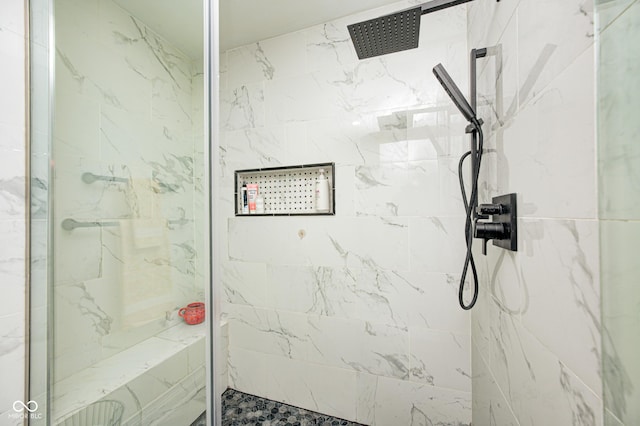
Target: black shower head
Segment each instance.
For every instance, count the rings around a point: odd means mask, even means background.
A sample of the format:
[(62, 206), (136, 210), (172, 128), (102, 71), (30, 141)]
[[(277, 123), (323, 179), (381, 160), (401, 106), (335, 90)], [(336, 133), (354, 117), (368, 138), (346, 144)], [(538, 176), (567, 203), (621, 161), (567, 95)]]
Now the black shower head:
[(411, 49), (418, 47), (421, 15), (427, 14), (468, 2), (473, 0), (432, 0), (418, 6), (391, 14), (347, 26), (359, 59), (363, 59), (400, 51)]
[(442, 64), (438, 64), (433, 68), (433, 72), (436, 77), (456, 106), (460, 111), (467, 121), (472, 122), (476, 121), (476, 114), (475, 112), (459, 89), (454, 82), (445, 69)]
[(414, 8), (347, 26), (357, 54), (359, 59), (363, 59), (414, 48), (418, 47), (420, 23), (420, 19), (423, 9), (419, 6)]

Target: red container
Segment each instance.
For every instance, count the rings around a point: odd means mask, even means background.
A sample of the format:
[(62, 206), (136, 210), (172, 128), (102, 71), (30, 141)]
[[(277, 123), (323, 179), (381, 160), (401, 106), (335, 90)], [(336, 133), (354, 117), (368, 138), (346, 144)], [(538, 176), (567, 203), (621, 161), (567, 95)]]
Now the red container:
[(181, 308), (178, 313), (180, 317), (182, 317), (187, 324), (193, 325), (198, 324), (203, 322), (205, 318), (205, 307), (204, 303), (197, 302), (189, 304), (185, 307)]

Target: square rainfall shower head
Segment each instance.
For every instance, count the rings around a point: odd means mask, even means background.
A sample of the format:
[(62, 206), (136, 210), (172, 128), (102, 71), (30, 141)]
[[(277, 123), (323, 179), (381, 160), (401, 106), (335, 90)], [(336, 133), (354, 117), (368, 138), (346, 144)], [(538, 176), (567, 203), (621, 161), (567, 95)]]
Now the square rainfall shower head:
[(420, 24), (420, 20), (422, 13), (422, 7), (419, 6), (414, 8), (347, 26), (359, 59), (363, 59), (414, 48), (418, 47)]

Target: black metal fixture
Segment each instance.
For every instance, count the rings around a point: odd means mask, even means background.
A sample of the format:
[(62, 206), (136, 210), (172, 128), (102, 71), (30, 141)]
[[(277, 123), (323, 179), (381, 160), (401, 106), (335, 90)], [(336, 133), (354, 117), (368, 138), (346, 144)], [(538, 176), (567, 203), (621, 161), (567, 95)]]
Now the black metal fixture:
[[(487, 244), (488, 240), (493, 240), (493, 245), (513, 251), (517, 251), (517, 197), (515, 193), (492, 197), (492, 204), (481, 204), (477, 206), (474, 227), (474, 237), (483, 240), (482, 253), (486, 256)], [(486, 222), (490, 215), (492, 217), (490, 222)]]
[(469, 2), (474, 0), (432, 0), (424, 4), (394, 13), (347, 26), (359, 59), (363, 59), (415, 48), (418, 47), (421, 15), (430, 13)]
[[(487, 56), (488, 49), (472, 49), (470, 55), (470, 87), (471, 103), (467, 101), (444, 68), (440, 63), (433, 68), (434, 74), (461, 113), (469, 123), (465, 132), (471, 134), (471, 143), (470, 150), (461, 157), (458, 164), (458, 173), (460, 185), (466, 216), (465, 229), (466, 255), (459, 285), (459, 304), (465, 310), (469, 310), (475, 305), (478, 295), (478, 277), (472, 250), (473, 238), (483, 239), (482, 253), (486, 255), (486, 245), (489, 240), (493, 240), (493, 244), (513, 251), (517, 249), (516, 194), (510, 194), (499, 197), (494, 197), (493, 204), (484, 204), (478, 205), (478, 181), (483, 151), (483, 134), (482, 127), (483, 121), (476, 116), (477, 101), (476, 86), (476, 60)], [(473, 277), (474, 292), (470, 304), (465, 304), (463, 297), (465, 280), (470, 266)], [(467, 198), (463, 175), (463, 163), (468, 156), (471, 160), (472, 179), (470, 196)], [(492, 215), (492, 221), (487, 222), (488, 217)]]

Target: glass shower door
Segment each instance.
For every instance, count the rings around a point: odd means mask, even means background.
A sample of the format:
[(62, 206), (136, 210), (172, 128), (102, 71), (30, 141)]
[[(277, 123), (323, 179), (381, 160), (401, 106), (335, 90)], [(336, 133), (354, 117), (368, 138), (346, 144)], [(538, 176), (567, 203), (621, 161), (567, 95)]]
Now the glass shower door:
[[(203, 311), (189, 304), (205, 302), (209, 277), (209, 209), (208, 156), (203, 31), (189, 32), (200, 40), (178, 39), (165, 30), (167, 19), (195, 27), (204, 22), (204, 0), (194, 0), (188, 4), (135, 10), (133, 3), (120, 0), (34, 0), (31, 5), (35, 76), (32, 95), (35, 136), (32, 152), (32, 285), (32, 323), (37, 339), (32, 339), (31, 374), (32, 395), (47, 406), (46, 424), (99, 424), (105, 412), (124, 423), (189, 425), (207, 409), (206, 328)], [(204, 315), (210, 314), (207, 302)]]
[(606, 426), (640, 424), (640, 342), (640, 264), (638, 260), (637, 243), (640, 239), (640, 122), (637, 117), (640, 112), (640, 52), (637, 48), (640, 42), (640, 2), (636, 0), (596, 1), (596, 34), (598, 53), (597, 59), (599, 187), (599, 200), (601, 252), (602, 309), (604, 416)]

